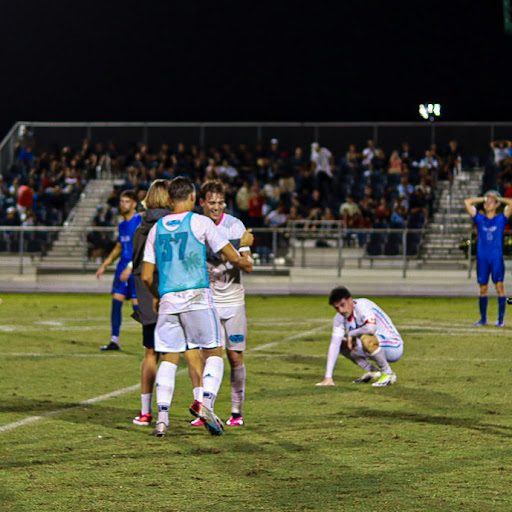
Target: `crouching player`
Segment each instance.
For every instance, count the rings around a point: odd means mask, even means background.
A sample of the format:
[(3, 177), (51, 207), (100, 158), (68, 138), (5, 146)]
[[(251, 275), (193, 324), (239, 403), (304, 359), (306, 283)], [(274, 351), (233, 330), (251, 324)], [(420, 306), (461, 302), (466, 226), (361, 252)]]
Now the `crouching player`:
[(396, 376), (389, 364), (400, 359), (402, 355), (404, 346), (403, 341), (398, 331), (387, 314), (373, 302), (365, 298), (353, 299), (348, 289), (344, 287), (339, 287), (332, 290), (329, 299), (329, 304), (333, 306), (337, 312), (334, 318), (332, 336), (328, 352), (325, 376), (324, 380), (316, 385), (334, 385), (333, 374), (337, 359), (340, 353), (362, 368), (366, 373), (353, 383), (366, 383), (374, 380), (373, 387), (381, 387), (390, 385), (396, 382)]

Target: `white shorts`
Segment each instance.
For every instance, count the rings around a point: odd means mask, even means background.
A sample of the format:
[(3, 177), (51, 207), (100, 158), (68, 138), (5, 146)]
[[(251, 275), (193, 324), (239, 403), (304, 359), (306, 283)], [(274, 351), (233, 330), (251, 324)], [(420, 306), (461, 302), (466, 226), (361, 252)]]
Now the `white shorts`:
[(221, 338), (223, 347), (235, 351), (242, 351), (246, 350), (247, 324), (245, 305), (239, 305), (241, 306), (223, 307), (217, 307), (218, 312), (221, 324)]
[(200, 348), (210, 349), (221, 346), (221, 328), (217, 313), (215, 309), (202, 309), (173, 314), (159, 314), (155, 330), (155, 351), (165, 353), (177, 353), (184, 352), (189, 349)]
[[(399, 360), (402, 356), (404, 347), (402, 339), (392, 339), (390, 340), (386, 339), (381, 335), (377, 335), (379, 342), (380, 347), (384, 350), (385, 355), (388, 362), (395, 362)], [(364, 351), (362, 344), (359, 338), (356, 338), (356, 347), (353, 349), (352, 354), (357, 357), (368, 358), (368, 353)]]

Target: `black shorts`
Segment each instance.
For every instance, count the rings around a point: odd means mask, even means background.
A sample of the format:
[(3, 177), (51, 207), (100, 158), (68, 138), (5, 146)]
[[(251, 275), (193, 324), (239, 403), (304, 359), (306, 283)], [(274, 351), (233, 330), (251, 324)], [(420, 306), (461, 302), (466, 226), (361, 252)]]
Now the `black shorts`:
[(156, 324), (156, 323), (152, 324), (144, 325), (142, 326), (143, 334), (143, 346), (146, 348), (150, 349), (154, 349), (154, 335)]

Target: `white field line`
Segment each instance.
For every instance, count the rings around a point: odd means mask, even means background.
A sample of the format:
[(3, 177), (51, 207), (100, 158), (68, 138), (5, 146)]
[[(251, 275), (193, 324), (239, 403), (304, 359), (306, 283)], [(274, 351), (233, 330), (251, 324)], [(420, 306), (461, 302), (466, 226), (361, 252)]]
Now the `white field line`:
[[(404, 357), (408, 361), (431, 362), (477, 362), (475, 363), (484, 362), (491, 362), (512, 361), (512, 358), (461, 358), (441, 357), (437, 358), (421, 357)], [(251, 354), (251, 358), (283, 358), (283, 359), (292, 357), (299, 358), (312, 358), (325, 359), (327, 356), (320, 354), (310, 354), (288, 353), (253, 354)]]
[[(82, 406), (102, 401), (106, 399), (115, 397), (140, 389), (140, 383), (135, 384), (135, 385), (125, 388), (103, 395), (79, 402), (76, 406), (51, 411), (38, 416), (29, 417), (19, 421), (0, 426), (0, 432), (4, 432), (36, 421), (78, 408)], [(313, 333), (325, 328), (327, 326), (323, 325), (310, 331), (261, 346), (246, 351), (251, 352), (258, 350), (262, 350), (271, 346), (275, 346)], [(185, 367), (177, 372), (179, 373), (186, 372)]]

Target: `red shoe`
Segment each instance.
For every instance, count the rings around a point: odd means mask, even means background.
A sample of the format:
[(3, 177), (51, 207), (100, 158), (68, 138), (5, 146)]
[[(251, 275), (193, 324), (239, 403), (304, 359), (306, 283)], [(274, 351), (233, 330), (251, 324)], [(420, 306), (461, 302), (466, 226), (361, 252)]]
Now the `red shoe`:
[(190, 413), (194, 416), (199, 418), (200, 414), (202, 406), (202, 402), (200, 402), (196, 400), (194, 400), (189, 409)]
[(133, 424), (141, 426), (149, 426), (151, 423), (153, 418), (152, 414), (143, 414), (140, 412), (138, 413), (140, 414), (133, 419)]

